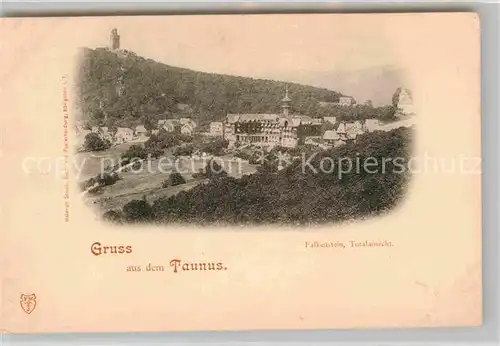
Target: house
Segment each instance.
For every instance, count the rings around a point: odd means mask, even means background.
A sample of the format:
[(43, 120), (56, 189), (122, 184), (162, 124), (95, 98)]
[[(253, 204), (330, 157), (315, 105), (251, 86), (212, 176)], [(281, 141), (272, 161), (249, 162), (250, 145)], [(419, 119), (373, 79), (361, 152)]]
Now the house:
[(336, 131), (338, 135), (342, 134), (342, 135), (346, 134), (345, 122), (341, 122), (338, 127)]
[(133, 130), (129, 128), (125, 128), (119, 127), (116, 132), (115, 135), (115, 141), (118, 143), (124, 143), (128, 142), (132, 140), (134, 135), (134, 131)]
[(306, 137), (304, 140), (304, 144), (308, 145), (312, 145), (319, 146), (321, 143), (321, 136), (309, 136), (311, 137)]
[(362, 130), (363, 125), (362, 124), (360, 121), (356, 120), (357, 121), (345, 123), (345, 131), (348, 132), (356, 132)]
[(135, 136), (140, 137), (146, 137), (148, 131), (146, 129), (144, 125), (137, 125), (135, 129)]
[(193, 129), (196, 128), (197, 124), (190, 118), (180, 118), (179, 121), (180, 125), (184, 125), (189, 124)]
[(209, 135), (212, 136), (219, 137), (223, 137), (224, 131), (224, 127), (222, 122), (211, 122), (209, 126)]
[(323, 117), (323, 121), (326, 122), (333, 124), (336, 124), (336, 117), (332, 117), (327, 116)]
[(380, 121), (377, 119), (366, 119), (364, 122), (362, 130), (366, 132), (370, 132), (374, 131), (378, 129), (380, 125)]
[(323, 138), (329, 145), (337, 147), (344, 144), (348, 142), (352, 142), (356, 140), (358, 136), (364, 133), (363, 127), (363, 123), (359, 121), (352, 122), (342, 122), (338, 125), (337, 130), (329, 130), (325, 131)]
[(350, 106), (354, 104), (355, 102), (353, 98), (351, 97), (346, 96), (343, 96), (339, 97), (338, 105), (345, 106)]
[(177, 110), (178, 110), (184, 113), (191, 112), (191, 106), (189, 104), (177, 103), (176, 106)]
[(181, 128), (181, 134), (188, 135), (192, 135), (193, 131), (194, 131), (194, 127), (190, 124), (183, 124)]
[(335, 146), (335, 143), (339, 141), (340, 139), (340, 135), (334, 130), (326, 130), (323, 136), (323, 140), (327, 143), (332, 146)]
[(101, 139), (105, 140), (112, 141), (112, 133), (110, 132), (108, 127), (103, 127), (93, 126), (91, 132), (94, 133), (98, 134)]
[(168, 132), (172, 132), (174, 131), (177, 124), (178, 124), (177, 120), (173, 119), (163, 119), (158, 121), (158, 125), (157, 129), (159, 130), (162, 129)]

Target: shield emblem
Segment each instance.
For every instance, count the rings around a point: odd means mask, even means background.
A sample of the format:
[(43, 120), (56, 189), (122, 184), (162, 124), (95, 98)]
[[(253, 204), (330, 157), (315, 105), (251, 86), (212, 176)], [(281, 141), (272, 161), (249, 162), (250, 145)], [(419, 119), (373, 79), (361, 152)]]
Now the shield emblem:
[(20, 302), (21, 306), (24, 311), (28, 314), (29, 314), (35, 309), (36, 305), (36, 298), (35, 294), (26, 295), (22, 294), (21, 293)]

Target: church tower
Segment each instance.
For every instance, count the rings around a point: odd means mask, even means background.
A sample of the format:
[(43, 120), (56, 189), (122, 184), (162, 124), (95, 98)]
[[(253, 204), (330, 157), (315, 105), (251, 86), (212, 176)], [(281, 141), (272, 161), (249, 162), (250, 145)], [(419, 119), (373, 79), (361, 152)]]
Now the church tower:
[(291, 100), (288, 95), (288, 88), (286, 85), (286, 91), (285, 96), (282, 100), (282, 104), (281, 106), (282, 110), (282, 114), (285, 116), (288, 116), (290, 111), (290, 107)]
[(110, 38), (110, 48), (113, 50), (119, 49), (120, 47), (120, 37), (116, 28), (115, 28), (111, 31)]

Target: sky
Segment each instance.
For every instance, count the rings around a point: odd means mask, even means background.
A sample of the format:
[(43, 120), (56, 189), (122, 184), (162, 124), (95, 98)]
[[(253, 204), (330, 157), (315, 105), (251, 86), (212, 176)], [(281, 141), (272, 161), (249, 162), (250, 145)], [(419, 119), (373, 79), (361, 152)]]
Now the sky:
[(141, 56), (172, 65), (200, 71), (270, 79), (276, 79), (324, 87), (350, 95), (361, 101), (371, 98), (375, 104), (388, 102), (399, 85), (397, 73), (397, 55), (392, 50), (386, 22), (377, 17), (366, 15), (233, 15), (149, 17), (117, 17), (86, 19), (85, 31), (78, 40), (81, 45), (92, 48), (108, 45), (111, 28), (117, 28), (121, 38), (121, 48), (130, 50)]

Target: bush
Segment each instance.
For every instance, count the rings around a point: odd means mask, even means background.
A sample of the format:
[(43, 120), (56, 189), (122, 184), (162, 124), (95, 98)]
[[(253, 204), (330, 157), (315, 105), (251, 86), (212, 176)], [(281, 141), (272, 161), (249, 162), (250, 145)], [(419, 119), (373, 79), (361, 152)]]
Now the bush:
[(145, 200), (133, 200), (125, 205), (123, 208), (123, 213), (124, 217), (127, 222), (135, 223), (146, 222), (151, 221), (153, 217), (153, 213), (152, 208)]
[(103, 214), (103, 218), (106, 222), (107, 221), (114, 223), (122, 223), (124, 220), (124, 216), (122, 212), (118, 210), (111, 210), (106, 212)]
[(208, 162), (203, 170), (203, 174), (205, 178), (211, 178), (209, 179), (216, 178), (222, 178), (227, 176), (227, 172), (224, 171), (222, 166), (217, 162), (218, 161), (213, 159)]
[(228, 141), (221, 138), (217, 138), (203, 144), (200, 149), (203, 152), (216, 156), (220, 156), (224, 155), (225, 151), (225, 150), (228, 146), (229, 142)]
[(186, 145), (178, 147), (173, 151), (174, 156), (191, 156), (194, 150), (193, 146), (191, 145)]
[(233, 156), (237, 158), (239, 158), (243, 160), (250, 161), (252, 157), (253, 156), (249, 153), (243, 151), (239, 151), (234, 153), (233, 152)]
[(90, 133), (85, 136), (85, 139), (83, 147), (85, 151), (102, 151), (107, 149), (110, 148), (111, 144), (109, 141), (103, 139), (96, 133)]
[(82, 183), (81, 183), (80, 187), (82, 191), (86, 190), (94, 186), (96, 188), (115, 184), (120, 178), (118, 174), (115, 172), (111, 173), (104, 173), (96, 176), (87, 180)]
[(133, 160), (141, 159), (143, 160), (147, 158), (148, 156), (148, 150), (142, 146), (138, 145), (133, 145), (129, 147), (129, 148), (126, 152), (122, 154), (121, 158), (123, 163), (128, 163), (132, 161)]
[(171, 173), (168, 179), (168, 186), (174, 186), (186, 183), (186, 181), (183, 176), (179, 173), (175, 172), (176, 173)]
[(119, 178), (118, 174), (114, 173), (104, 173), (102, 174), (101, 174), (95, 178), (95, 183), (96, 183), (100, 186), (104, 186), (113, 185), (117, 180), (118, 182)]

